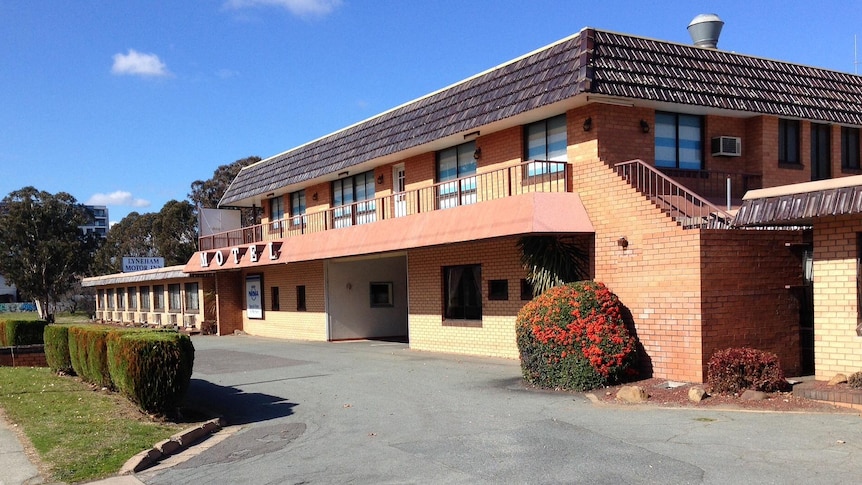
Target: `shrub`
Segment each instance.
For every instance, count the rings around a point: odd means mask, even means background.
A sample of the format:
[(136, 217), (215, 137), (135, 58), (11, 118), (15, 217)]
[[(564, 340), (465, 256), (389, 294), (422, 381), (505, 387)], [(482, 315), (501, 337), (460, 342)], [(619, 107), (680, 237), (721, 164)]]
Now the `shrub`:
[(48, 322), (41, 320), (6, 320), (0, 322), (0, 330), (2, 330), (2, 335), (0, 335), (0, 346), (10, 346), (33, 345), (43, 344), (43, 331)]
[(707, 383), (713, 393), (724, 394), (736, 393), (748, 389), (766, 392), (771, 392), (783, 389), (787, 386), (779, 360), (776, 354), (750, 348), (730, 348), (715, 352), (708, 362), (708, 374)]
[(93, 325), (83, 325), (69, 327), (69, 345), (70, 359), (74, 372), (84, 380), (98, 386), (111, 388), (112, 384), (107, 365), (107, 335), (112, 329), (108, 327)]
[(847, 383), (849, 387), (854, 388), (862, 388), (862, 371), (851, 374), (848, 378)]
[(64, 325), (52, 325), (45, 326), (44, 332), (45, 352), (46, 360), (50, 369), (54, 372), (70, 374), (74, 372), (72, 365), (69, 347), (69, 327)]
[(617, 297), (602, 283), (584, 281), (551, 288), (535, 298), (521, 309), (517, 317), (516, 332), (523, 376), (528, 381), (541, 387), (580, 390), (593, 389), (619, 380), (628, 370), (635, 357), (635, 339), (628, 333), (621, 315), (621, 306)]
[(118, 390), (146, 412), (168, 414), (176, 410), (189, 386), (192, 373), (194, 357), (194, 348), (190, 338), (186, 335), (172, 332), (116, 332), (108, 336), (108, 360), (111, 378)]

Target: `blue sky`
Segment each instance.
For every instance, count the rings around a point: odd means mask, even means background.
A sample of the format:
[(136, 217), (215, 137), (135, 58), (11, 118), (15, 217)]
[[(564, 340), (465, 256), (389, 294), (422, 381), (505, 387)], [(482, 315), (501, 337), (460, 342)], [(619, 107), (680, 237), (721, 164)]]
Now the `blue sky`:
[(689, 44), (686, 26), (698, 13), (717, 13), (725, 22), (719, 49), (854, 73), (854, 34), (862, 40), (862, 2), (851, 0), (792, 1), (635, 1), (467, 0), (198, 0), (194, 1), (0, 0), (0, 197), (27, 185), (51, 192), (68, 191), (81, 202), (108, 205), (113, 223), (132, 211), (156, 212), (170, 199), (185, 200), (193, 180), (210, 178), (216, 166), (253, 155), (268, 157), (367, 118), (570, 35), (587, 26)]

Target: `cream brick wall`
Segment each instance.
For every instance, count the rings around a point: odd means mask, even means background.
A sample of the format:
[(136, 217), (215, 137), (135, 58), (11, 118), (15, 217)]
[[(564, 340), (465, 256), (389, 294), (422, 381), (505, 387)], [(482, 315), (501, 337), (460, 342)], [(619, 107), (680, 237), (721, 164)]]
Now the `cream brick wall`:
[(245, 310), (243, 314), (245, 331), (251, 335), (275, 338), (317, 341), (323, 341), (327, 340), (326, 329), (326, 314), (322, 312), (278, 312), (266, 311), (264, 320), (248, 319)]
[[(408, 251), (408, 282), (410, 299), (409, 338), (411, 348), (419, 350), (512, 358), (518, 358), (518, 353), (515, 338), (515, 320), (517, 313), (525, 303), (520, 298), (520, 280), (525, 277), (525, 271), (521, 266), (516, 244), (517, 238), (512, 237), (436, 247), (415, 249)], [(482, 264), (482, 320), (461, 326), (458, 320), (443, 322), (442, 267), (463, 264)], [(509, 300), (488, 300), (488, 281), (503, 279), (508, 280)]]
[(858, 232), (862, 232), (862, 222), (857, 219), (842, 217), (814, 224), (814, 270), (815, 376), (817, 380), (828, 380), (837, 373), (851, 374), (862, 370), (862, 337), (855, 335), (858, 315), (856, 272), (857, 258), (856, 238)]

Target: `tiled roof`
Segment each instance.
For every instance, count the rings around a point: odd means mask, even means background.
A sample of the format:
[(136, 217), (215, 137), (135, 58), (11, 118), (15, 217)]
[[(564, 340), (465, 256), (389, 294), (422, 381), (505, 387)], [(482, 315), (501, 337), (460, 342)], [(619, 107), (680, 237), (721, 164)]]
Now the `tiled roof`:
[(243, 169), (222, 198), (220, 206), (252, 196), (269, 192), (288, 185), (342, 170), (372, 159), (391, 154), (538, 108), (573, 96), (583, 91), (587, 79), (584, 37), (583, 32), (550, 47), (407, 104), (308, 144)]
[(460, 133), (586, 93), (782, 116), (862, 126), (862, 77), (826, 70), (714, 50), (589, 29), (585, 29), (576, 35), (504, 65), (335, 133), (243, 169), (222, 198), (221, 204), (225, 206), (293, 184), (343, 170), (367, 161), (422, 145), (446, 136)]
[(699, 106), (862, 126), (862, 77), (839, 72), (737, 54), (720, 50), (701, 48), (600, 31), (595, 31), (594, 72), (591, 93), (655, 101)]
[(190, 275), (183, 272), (184, 265), (176, 265), (174, 266), (128, 273), (120, 273), (91, 277), (82, 278), (82, 287), (91, 287), (118, 284), (133, 283), (151, 281), (163, 281), (169, 279), (177, 279), (190, 277)]

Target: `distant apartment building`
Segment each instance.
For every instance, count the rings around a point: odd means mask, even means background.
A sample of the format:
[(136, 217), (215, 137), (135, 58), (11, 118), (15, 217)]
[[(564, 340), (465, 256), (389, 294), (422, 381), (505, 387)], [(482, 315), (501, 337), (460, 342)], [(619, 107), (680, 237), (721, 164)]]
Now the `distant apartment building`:
[(86, 208), (92, 212), (92, 223), (89, 225), (78, 226), (86, 233), (94, 233), (99, 235), (104, 238), (106, 237), (109, 226), (109, 216), (108, 207), (101, 205), (85, 205)]

